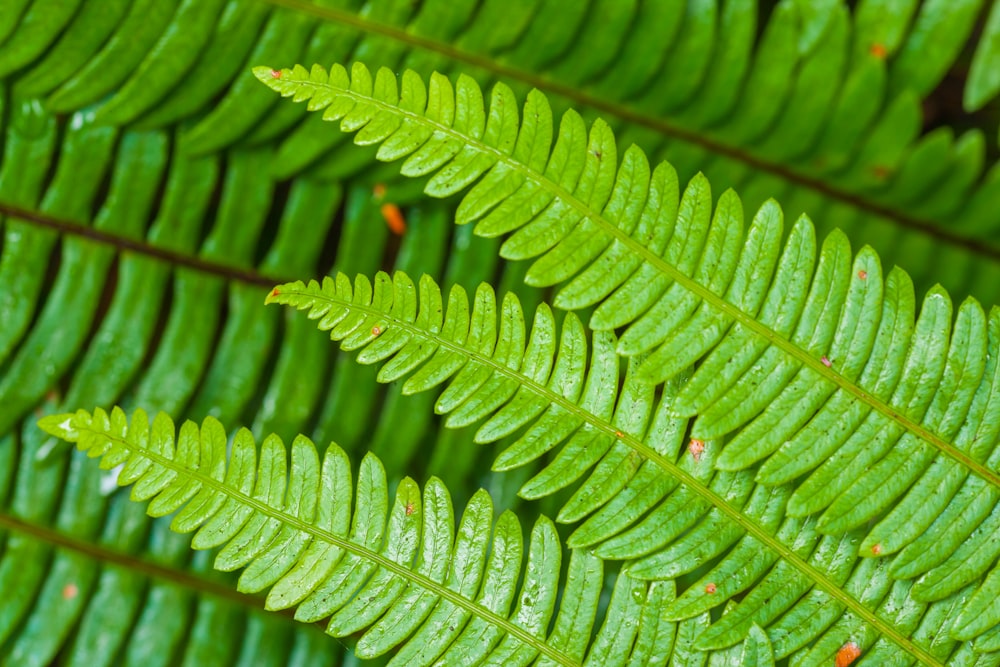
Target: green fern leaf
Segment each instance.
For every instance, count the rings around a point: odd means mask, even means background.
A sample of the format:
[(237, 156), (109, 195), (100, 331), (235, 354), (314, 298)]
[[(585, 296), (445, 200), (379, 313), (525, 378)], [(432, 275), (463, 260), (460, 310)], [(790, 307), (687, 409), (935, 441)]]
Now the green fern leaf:
[[(983, 406), (992, 394), (992, 374), (985, 373), (986, 318), (973, 301), (963, 305), (948, 354), (950, 304), (941, 290), (928, 294), (913, 344), (894, 349), (888, 368), (905, 370), (894, 393), (878, 397), (858, 378), (882, 362), (885, 349), (874, 344), (897, 330), (900, 320), (872, 317), (884, 304), (882, 273), (873, 251), (864, 248), (852, 264), (847, 239), (836, 233), (827, 238), (814, 276), (810, 265), (799, 273), (801, 283), (811, 285), (806, 299), (789, 307), (785, 334), (767, 318), (791, 292), (772, 288), (767, 294), (777, 303), (762, 309), (760, 319), (732, 302), (759, 304), (776, 262), (777, 250), (761, 251), (761, 241), (742, 243), (738, 210), (723, 195), (712, 219), (707, 184), (696, 179), (687, 188), (675, 214), (668, 213), (670, 244), (653, 252), (649, 237), (635, 238), (635, 199), (645, 200), (654, 220), (662, 209), (640, 152), (630, 148), (618, 169), (613, 136), (599, 120), (591, 129), (587, 144), (579, 117), (567, 113), (544, 170), (516, 157), (515, 146), (524, 145), (521, 155), (537, 154), (535, 120), (549, 115), (536, 112), (538, 97), (526, 103), (526, 132), (518, 135), (509, 92), (501, 83), (494, 91), (489, 114), (479, 111), (481, 97), (470, 80), (459, 79), (454, 99), (445, 94), (446, 114), (425, 120), (422, 111), (402, 110), (393, 87), (371, 80), (357, 64), (351, 74), (335, 66), (328, 79), (324, 69), (255, 70), (257, 77), (282, 94), (304, 100), (349, 132), (363, 127), (363, 142), (393, 141), (398, 135), (386, 115), (425, 126), (425, 139), (406, 138), (406, 150), (389, 156), (411, 155), (402, 168), (409, 175), (432, 174), (426, 192), (443, 197), (473, 185), (460, 206), (459, 222), (480, 219), (476, 232), (491, 235), (514, 231), (501, 250), (508, 259), (539, 257), (527, 274), (529, 283), (547, 285), (594, 276), (604, 269), (598, 257), (620, 243), (636, 263), (602, 290), (584, 294), (585, 303), (599, 303), (590, 324), (599, 330), (627, 326), (616, 350), (632, 357), (643, 380), (656, 382), (671, 377), (684, 367), (665, 366), (664, 341), (694, 319), (697, 309), (728, 319), (704, 349), (730, 342), (745, 360), (721, 379), (701, 366), (689, 385), (699, 387), (699, 375), (716, 383), (680, 414), (699, 414), (692, 435), (709, 439), (739, 432), (723, 451), (717, 466), (741, 472), (773, 454), (815, 416), (845, 401), (860, 404), (863, 421), (854, 434), (859, 445), (870, 441), (879, 427), (882, 446), (866, 452), (869, 461), (884, 460), (873, 472), (858, 479), (834, 470), (835, 485), (822, 466), (806, 481), (809, 491), (825, 487), (826, 495), (799, 491), (810, 504), (790, 511), (801, 517), (830, 507), (819, 523), (820, 530), (833, 534), (861, 524), (891, 508), (910, 484), (922, 477), (928, 485), (949, 466), (927, 467), (942, 453), (995, 487), (997, 475), (952, 441), (962, 424), (996, 442), (995, 425), (966, 419), (975, 394)], [(635, 573), (672, 575), (669, 552), (654, 554)], [(887, 524), (908, 532), (899, 543), (921, 532), (898, 518), (913, 515), (913, 495)], [(743, 532), (738, 529), (705, 552), (707, 558), (728, 548)], [(890, 295), (905, 294), (905, 278), (889, 276)], [(920, 457), (900, 474), (899, 466), (912, 448)], [(758, 274), (729, 292), (733, 275)], [(768, 505), (764, 488), (757, 489), (761, 509), (746, 509), (752, 517)], [(930, 392), (943, 373), (956, 380)], [(925, 529), (944, 508), (919, 518)], [(435, 74), (431, 85), (447, 91), (451, 86)], [(831, 446), (850, 453), (852, 444), (841, 440)], [(744, 503), (737, 495), (710, 504)], [(692, 548), (701, 538), (687, 537), (683, 549)], [(405, 85), (419, 86), (418, 79), (404, 74)], [(881, 542), (870, 542), (873, 554), (883, 553)], [(741, 591), (754, 577), (734, 582)], [(450, 118), (465, 117), (457, 131)], [(759, 531), (771, 535), (777, 525)], [(748, 295), (750, 283), (760, 291)]]
[[(470, 663), (481, 659), (498, 664), (519, 664), (541, 657), (541, 664), (611, 664), (632, 655), (638, 664), (654, 664), (663, 651), (663, 635), (671, 633), (658, 608), (670, 600), (661, 587), (620, 574), (605, 624), (591, 643), (591, 633), (604, 580), (603, 561), (583, 550), (573, 550), (558, 607), (561, 548), (552, 523), (543, 518), (534, 525), (524, 566), (521, 527), (511, 512), (494, 521), (490, 497), (482, 490), (471, 499), (455, 529), (451, 498), (441, 482), (433, 477), (422, 492), (409, 477), (400, 482), (390, 508), (384, 470), (375, 456), (365, 456), (354, 486), (347, 454), (332, 443), (321, 461), (313, 444), (301, 435), (292, 443), (288, 469), (286, 448), (276, 436), (267, 437), (259, 448), (247, 429), (237, 432), (227, 458), (227, 435), (218, 420), (208, 417), (200, 427), (188, 420), (177, 433), (171, 420), (162, 412), (151, 422), (141, 409), (130, 419), (117, 407), (109, 414), (101, 410), (47, 416), (38, 423), (44, 431), (75, 444), (107, 470), (122, 465), (117, 482), (132, 486), (132, 501), (149, 501), (147, 512), (154, 517), (174, 513), (173, 530), (195, 533), (192, 545), (199, 550), (220, 547), (214, 566), (222, 570), (244, 569), (238, 584), (243, 593), (270, 589), (265, 606), (272, 610), (296, 607), (296, 618), (308, 623), (328, 618), (327, 633), (340, 637), (363, 631), (355, 650), (360, 657), (374, 657), (396, 649), (390, 664)], [(524, 578), (515, 608), (511, 609), (522, 573)], [(352, 512), (352, 485), (357, 488)]]
[[(430, 83), (442, 94), (444, 116), (437, 110), (414, 111), (399, 100), (392, 74), (382, 69), (373, 82), (366, 68), (356, 63), (351, 76), (341, 67), (286, 70), (254, 69), (257, 77), (282, 94), (304, 101), (349, 132), (364, 127), (357, 141), (374, 144), (400, 137), (391, 118), (421, 124), (433, 134), (422, 138), (404, 133), (407, 158), (402, 171), (409, 175), (435, 173), (426, 186), (427, 193), (442, 197), (462, 189), (491, 170), (463, 199), (459, 223), (484, 218), (476, 232), (490, 235), (516, 230), (505, 242), (501, 253), (511, 259), (541, 256), (527, 273), (529, 282), (541, 286), (592, 276), (604, 270), (597, 253), (619, 241), (641, 265), (637, 271), (586, 295), (587, 303), (601, 302), (590, 323), (597, 330), (629, 325), (618, 345), (619, 352), (627, 354), (656, 350), (641, 370), (650, 381), (661, 381), (680, 369), (664, 368), (656, 352), (700, 304), (765, 338), (776, 377), (755, 391), (751, 402), (735, 376), (726, 397), (691, 407), (703, 414), (694, 435), (714, 438), (741, 427), (774, 399), (794, 373), (803, 368), (814, 388), (829, 382), (855, 395), (863, 403), (952, 456), (995, 485), (1000, 478), (918, 422), (919, 417), (900, 412), (852, 381), (870, 348), (875, 329), (868, 326), (852, 349), (853, 330), (861, 312), (870, 313), (880, 297), (881, 277), (860, 278), (876, 271), (874, 253), (863, 249), (852, 268), (859, 278), (849, 278), (846, 268), (850, 248), (842, 234), (828, 237), (805, 306), (789, 313), (798, 323), (790, 341), (764, 318), (743, 311), (732, 297), (745, 294), (750, 284), (737, 284), (735, 294), (723, 292), (731, 282), (719, 261), (735, 262), (741, 243), (720, 247), (723, 239), (739, 240), (725, 194), (710, 225), (707, 183), (696, 178), (687, 189), (678, 209), (670, 243), (662, 256), (619, 222), (618, 212), (629, 192), (645, 199), (654, 217), (661, 208), (656, 192), (641, 182), (634, 188), (636, 152), (617, 169), (613, 138), (604, 122), (596, 121), (585, 149), (582, 123), (574, 113), (567, 112), (544, 173), (514, 153), (514, 144), (525, 137), (526, 152), (538, 151), (534, 119), (547, 117), (533, 110), (545, 102), (537, 97), (526, 105), (527, 131), (519, 136), (517, 115), (508, 87), (497, 85), (488, 117), (481, 108), (479, 87), (469, 78), (460, 78), (453, 97), (446, 79), (436, 74)], [(756, 265), (753, 243), (745, 244), (743, 275)], [(505, 172), (518, 172), (511, 189), (497, 189), (495, 181)], [(424, 89), (422, 81), (414, 74), (403, 74), (404, 87)], [(858, 299), (843, 314), (839, 312), (849, 286)], [(488, 195), (494, 208), (468, 208)], [(766, 284), (767, 259), (754, 286)], [(492, 215), (505, 224), (500, 229), (487, 226)], [(516, 201), (513, 213), (496, 204)], [(840, 330), (833, 342), (832, 322), (839, 322)], [(732, 415), (729, 403), (740, 402), (741, 409)], [(837, 372), (825, 367), (837, 361)], [(849, 348), (853, 359), (843, 364)], [(665, 313), (677, 314), (663, 322)]]
[[(817, 583), (824, 590), (815, 603), (840, 615), (845, 605), (866, 614), (850, 596), (836, 595), (858, 560), (858, 534), (845, 541), (829, 537), (812, 553), (818, 539), (815, 519), (784, 518), (790, 486), (757, 486), (748, 471), (711, 473), (719, 443), (710, 440), (697, 455), (683, 453), (680, 464), (674, 463), (686, 421), (670, 415), (679, 382), (668, 384), (656, 412), (650, 384), (636, 380), (634, 359), (619, 393), (613, 341), (595, 334), (590, 368), (582, 364), (584, 342), (573, 314), (567, 316), (559, 347), (547, 307), (541, 307), (525, 343), (523, 316), (513, 297), (504, 298), (500, 332), (493, 328), (497, 310), (491, 289), (480, 287), (471, 313), (463, 290), (453, 287), (446, 310), (434, 282), (424, 275), (418, 289), (404, 273), (378, 274), (373, 284), (360, 275), (353, 283), (343, 274), (320, 283), (291, 283), (275, 287), (266, 300), (301, 308), (336, 340), (358, 351), (363, 363), (383, 363), (380, 379), (396, 381), (408, 373), (423, 380), (414, 387), (404, 381), (404, 391), (424, 390), (451, 380), (440, 396), (465, 396), (466, 403), (452, 399), (438, 411), (451, 416), (468, 405), (487, 406), (477, 438), (489, 442), (488, 427), (501, 414), (506, 426), (523, 434), (496, 459), (502, 468), (523, 464), (562, 443), (562, 450), (520, 492), (529, 497), (551, 494), (594, 469), (559, 514), (563, 521), (594, 513), (571, 540), (571, 544), (597, 544), (597, 553), (606, 558), (637, 558), (628, 566), (631, 575), (645, 579), (671, 578), (694, 570), (723, 553), (726, 557), (665, 609), (666, 619), (691, 619), (717, 606), (718, 602), (750, 590), (747, 600), (698, 641), (701, 648), (721, 648), (743, 640), (752, 623), (773, 623)], [(555, 347), (552, 375), (527, 376), (501, 360), (534, 356), (511, 354), (505, 335), (529, 350)], [(506, 403), (489, 402), (499, 380), (519, 387), (504, 394)], [(576, 365), (569, 392), (560, 368)], [(805, 642), (827, 628), (814, 625)], [(781, 556), (787, 561), (768, 573)]]

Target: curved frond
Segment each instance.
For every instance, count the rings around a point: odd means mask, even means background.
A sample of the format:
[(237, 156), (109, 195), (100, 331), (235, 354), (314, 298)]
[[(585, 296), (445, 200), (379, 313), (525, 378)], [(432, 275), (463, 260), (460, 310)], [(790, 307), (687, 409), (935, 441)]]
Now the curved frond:
[[(894, 382), (881, 393), (858, 377), (873, 358), (883, 292), (881, 269), (874, 251), (864, 247), (852, 264), (847, 239), (837, 231), (826, 238), (814, 269), (811, 224), (798, 222), (780, 255), (781, 213), (774, 204), (764, 205), (744, 238), (738, 197), (726, 191), (712, 215), (709, 185), (702, 177), (693, 178), (677, 206), (676, 178), (666, 162), (651, 171), (643, 153), (633, 145), (624, 154), (619, 168), (613, 134), (605, 123), (596, 120), (588, 134), (577, 113), (565, 113), (553, 147), (551, 113), (543, 95), (530, 93), (520, 123), (512, 91), (501, 83), (495, 87), (488, 113), (476, 82), (461, 76), (455, 88), (444, 76), (432, 76), (429, 90), (412, 71), (402, 75), (400, 92), (393, 74), (383, 68), (374, 79), (363, 65), (355, 64), (350, 76), (343, 67), (284, 70), (254, 69), (259, 79), (285, 96), (293, 96), (355, 135), (356, 144), (378, 144), (380, 160), (406, 159), (401, 171), (408, 176), (429, 176), (425, 191), (434, 196), (448, 196), (474, 184), (457, 209), (458, 223), (477, 222), (475, 233), (490, 237), (512, 232), (500, 249), (506, 259), (536, 258), (525, 279), (536, 287), (565, 283), (554, 303), (571, 309), (597, 305), (589, 325), (598, 331), (626, 327), (616, 349), (627, 356), (647, 354), (638, 372), (651, 383), (670, 378), (718, 344), (740, 352), (737, 358), (722, 375), (699, 366), (712, 383), (682, 398), (681, 414), (699, 414), (693, 437), (717, 438), (746, 425), (787, 387), (783, 399), (797, 404), (804, 391), (817, 408), (836, 389), (847, 393), (867, 411), (938, 449), (993, 485), (1000, 486), (1000, 477), (937, 433), (935, 422), (922, 423), (936, 374), (943, 373), (951, 304), (943, 289), (930, 291), (922, 315), (930, 329), (907, 347), (897, 347), (890, 366), (910, 369), (899, 392), (910, 392), (920, 376), (931, 382), (917, 398), (892, 393)], [(971, 354), (969, 372), (952, 369), (968, 379), (963, 396), (978, 387), (985, 351), (985, 317), (979, 306), (971, 300), (964, 303), (956, 329), (955, 354)], [(741, 470), (775, 450), (784, 438), (772, 434), (756, 454), (735, 446), (743, 458), (723, 465)], [(787, 437), (802, 426), (801, 422), (777, 432)], [(896, 277), (905, 293), (909, 281), (900, 271)], [(961, 425), (965, 408), (959, 408), (954, 430)], [(811, 410), (802, 408), (798, 419), (808, 419)]]
[[(33, 426), (38, 415), (121, 401), (200, 419), (207, 414), (289, 439), (301, 431), (326, 441), (334, 431), (345, 449), (367, 444), (379, 455), (392, 479), (421, 459), (417, 445), (436, 432), (424, 397), (407, 401), (379, 389), (371, 375), (317, 337), (310, 322), (260, 308), (261, 286), (288, 276), (325, 272), (330, 261), (354, 271), (374, 272), (391, 256), (395, 266), (472, 286), (496, 274), (497, 258), (490, 242), (451, 232), (445, 205), (409, 207), (413, 194), (383, 173), (340, 184), (304, 177), (280, 184), (265, 175), (273, 149), (237, 150), (219, 156), (193, 157), (184, 152), (176, 133), (124, 131), (94, 124), (88, 112), (57, 118), (37, 103), (4, 96), (0, 202), (3, 236), (0, 278), (7, 288), (0, 294), (0, 423), (0, 590), (7, 591), (0, 626), (4, 657), (14, 650), (45, 666), (55, 655), (67, 655), (68, 664), (99, 665), (126, 653), (149, 667), (214, 655), (224, 662), (242, 655), (279, 656), (282, 665), (293, 655), (328, 662), (345, 648), (312, 632), (290, 633), (288, 620), (244, 612), (245, 600), (234, 605), (203, 589), (231, 591), (230, 581), (205, 585), (203, 572), (213, 573), (205, 558), (190, 559), (187, 538), (172, 538), (166, 526), (143, 515), (122, 514), (103, 474), (79, 474), (80, 462)], [(465, 499), (475, 488), (476, 457), (448, 457), (443, 445), (425, 470), (453, 480), (450, 492)], [(387, 227), (379, 208), (398, 202), (411, 228), (402, 238)], [(507, 508), (515, 490), (502, 481), (490, 488)], [(142, 565), (147, 560), (165, 568), (165, 580), (151, 577)], [(388, 186), (382, 199), (372, 196), (373, 181)], [(107, 556), (125, 559), (120, 569), (101, 562)], [(78, 595), (70, 605), (62, 595), (75, 585)], [(505, 271), (507, 283), (520, 282), (520, 273)], [(224, 626), (233, 637), (211, 639)], [(60, 549), (68, 538), (81, 548)]]
[(704, 168), (715, 185), (740, 188), (750, 209), (777, 193), (794, 210), (810, 210), (826, 230), (838, 226), (908, 269), (922, 289), (939, 280), (955, 293), (973, 292), (985, 302), (997, 301), (997, 251), (990, 235), (997, 229), (995, 185), (999, 170), (987, 161), (994, 120), (988, 113), (960, 134), (937, 125), (938, 86), (948, 73), (962, 79), (962, 52), (975, 44), (975, 55), (965, 85), (965, 107), (973, 111), (996, 97), (1000, 82), (996, 76), (998, 12), (986, 16), (982, 0), (847, 3), (786, 0), (758, 7), (756, 0), (679, 2), (506, 3), (475, 0), (416, 3), (405, 0), (364, 3), (353, 0), (163, 0), (66, 2), (53, 11), (48, 1), (18, 0), (0, 28), (0, 68), (19, 94), (41, 98), (52, 109), (68, 113), (96, 103), (101, 122), (160, 129), (191, 121), (184, 137), (192, 151), (206, 154), (240, 144), (279, 144), (273, 172), (284, 179), (309, 169), (333, 177), (356, 171), (357, 163), (344, 163), (340, 143), (294, 109), (277, 107), (243, 75), (250, 63), (360, 60), (397, 69), (409, 67), (423, 74), (462, 68), (485, 86), (500, 78), (547, 91), (559, 106), (593, 110), (657, 156), (669, 155), (683, 175)]
[[(858, 549), (866, 531), (829, 529), (815, 511), (797, 517), (788, 501), (799, 493), (792, 484), (766, 485), (749, 470), (717, 471), (725, 439), (693, 440), (684, 448), (688, 419), (678, 416), (678, 401), (692, 381), (687, 374), (667, 383), (658, 402), (650, 384), (640, 380), (641, 356), (631, 362), (620, 391), (614, 335), (595, 331), (588, 365), (585, 331), (572, 313), (567, 314), (560, 334), (547, 307), (542, 304), (528, 333), (518, 300), (509, 294), (498, 308), (492, 289), (481, 285), (471, 307), (463, 289), (453, 287), (446, 304), (433, 280), (425, 276), (417, 287), (405, 274), (378, 274), (373, 284), (361, 275), (353, 282), (343, 274), (320, 283), (278, 285), (266, 299), (302, 309), (347, 350), (357, 351), (360, 363), (383, 363), (378, 379), (384, 382), (404, 380), (403, 393), (422, 391), (448, 382), (434, 406), (452, 427), (486, 420), (477, 430), (476, 441), (489, 442), (514, 433), (519, 437), (496, 458), (495, 469), (505, 470), (530, 462), (560, 447), (539, 473), (520, 488), (522, 497), (543, 497), (582, 480), (559, 514), (559, 521), (586, 520), (569, 540), (574, 547), (589, 546), (604, 558), (631, 559), (629, 573), (644, 579), (674, 578), (726, 556), (666, 609), (669, 618), (681, 620), (706, 612), (727, 598), (750, 591), (746, 599), (699, 639), (699, 649), (722, 648), (744, 640), (752, 623), (773, 624), (766, 629), (773, 638), (800, 605), (819, 604), (833, 621), (846, 606), (909, 650), (915, 650), (884, 618), (866, 613), (857, 591), (840, 592), (852, 570), (860, 583), (868, 583), (864, 563), (885, 562), (891, 547)], [(914, 519), (910, 511), (918, 484), (871, 533), (884, 532), (904, 541), (918, 519), (928, 527), (937, 515), (929, 512)], [(990, 364), (989, 379), (977, 391), (976, 410), (995, 410), (996, 365)], [(795, 625), (797, 647), (826, 631), (827, 625)], [(954, 462), (941, 457), (921, 480), (926, 484), (940, 475), (939, 467), (957, 473)], [(1000, 317), (994, 317), (992, 345), (1000, 345)], [(980, 426), (982, 435), (997, 439), (989, 419)], [(930, 664), (949, 655), (937, 646)], [(966, 584), (981, 578), (981, 573), (964, 573)], [(921, 599), (927, 602), (945, 599), (945, 595)], [(892, 581), (884, 566), (882, 578)], [(949, 503), (936, 501), (939, 511)]]
[(172, 530), (195, 533), (191, 546), (197, 549), (219, 548), (214, 567), (226, 571), (243, 568), (238, 588), (245, 593), (270, 589), (265, 606), (273, 610), (295, 607), (296, 619), (309, 623), (328, 618), (327, 633), (340, 637), (362, 632), (354, 651), (363, 658), (394, 651), (390, 664), (525, 664), (540, 656), (542, 664), (607, 664), (624, 649), (639, 664), (660, 664), (673, 631), (659, 610), (671, 597), (672, 588), (619, 575), (603, 627), (590, 642), (604, 578), (602, 560), (583, 550), (572, 551), (563, 589), (559, 588), (562, 551), (553, 523), (543, 518), (535, 524), (526, 550), (520, 524), (509, 510), (494, 521), (493, 503), (483, 490), (473, 496), (456, 525), (450, 497), (442, 482), (432, 477), (422, 491), (411, 478), (402, 479), (390, 506), (385, 472), (376, 456), (366, 455), (353, 482), (349, 457), (333, 443), (320, 458), (313, 443), (301, 435), (292, 444), (290, 454), (276, 436), (267, 437), (259, 447), (246, 428), (236, 433), (227, 457), (227, 436), (220, 423), (209, 416), (200, 427), (189, 420), (178, 431), (163, 412), (150, 422), (145, 412), (136, 409), (130, 421), (118, 407), (109, 414), (101, 410), (52, 415), (38, 422), (45, 431), (73, 443), (108, 469), (121, 466), (117, 483), (132, 486), (131, 500), (150, 501), (145, 511), (152, 516), (173, 515)]

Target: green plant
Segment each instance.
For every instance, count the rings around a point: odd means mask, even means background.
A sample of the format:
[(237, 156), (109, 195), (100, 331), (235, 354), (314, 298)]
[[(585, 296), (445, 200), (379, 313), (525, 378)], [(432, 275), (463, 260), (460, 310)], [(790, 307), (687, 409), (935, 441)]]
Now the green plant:
[[(0, 490), (10, 488), (0, 590), (15, 590), (0, 614), (6, 661), (43, 664), (68, 640), (65, 662), (324, 662), (342, 649), (309, 629), (251, 613), (246, 628), (227, 585), (212, 584), (205, 555), (184, 567), (188, 544), (102, 488), (98, 472), (44, 438), (24, 414), (120, 404), (206, 420), (179, 430), (163, 415), (151, 425), (156, 452), (144, 451), (144, 412), (79, 412), (41, 419), (45, 428), (116, 464), (130, 459), (125, 481), (154, 460), (134, 493), (143, 498), (169, 486), (150, 506), (189, 530), (208, 521), (227, 569), (256, 558), (239, 583), (251, 592), (278, 581), (296, 554), (345, 549), (387, 586), (375, 599), (343, 597), (332, 631), (348, 635), (400, 600), (358, 649), (368, 656), (401, 644), (426, 611), (432, 620), (394, 658), (416, 657), (486, 627), (497, 640), (559, 591), (555, 545), (573, 546), (553, 636), (544, 643), (545, 622), (502, 640), (512, 650), (520, 639), (558, 663), (628, 661), (658, 651), (676, 664), (771, 664), (774, 652), (796, 664), (823, 664), (852, 641), (865, 651), (859, 663), (993, 664), (996, 637), (994, 554), (997, 314), (966, 300), (954, 322), (947, 292), (931, 288), (917, 317), (911, 278), (864, 247), (855, 259), (842, 232), (828, 233), (815, 267), (816, 234), (806, 218), (782, 231), (781, 210), (763, 192), (870, 243), (904, 266), (918, 249), (943, 249), (938, 265), (915, 273), (919, 289), (935, 278), (994, 301), (995, 168), (980, 180), (985, 143), (975, 128), (956, 142), (946, 129), (919, 137), (919, 104), (959, 53), (982, 3), (933, 2), (889, 16), (886, 3), (777, 3), (746, 68), (756, 30), (756, 3), (499, 3), (320, 2), (205, 2), (14, 3), (0, 21), (0, 70), (10, 77), (8, 139), (0, 179), (6, 234), (0, 270), (5, 285)], [(425, 479), (435, 472), (467, 507), (454, 568), (431, 547), (412, 563), (417, 516), (443, 552), (453, 520), (443, 483), (400, 480), (383, 558), (344, 539), (349, 505), (338, 503), (339, 529), (317, 531), (312, 499), (350, 496), (347, 460), (370, 439), (387, 472), (370, 456), (361, 465), (353, 536), (385, 524), (386, 492), (408, 470)], [(508, 79), (528, 102), (519, 126), (515, 91), (497, 85), (487, 114), (473, 78), (448, 79), (342, 69), (257, 70), (258, 78), (342, 123), (368, 151), (344, 147), (331, 126), (275, 99), (239, 70), (242, 61), (314, 61), (336, 57), (409, 67), (428, 77), (433, 68)], [(287, 438), (306, 431), (320, 444), (336, 439), (322, 463), (303, 438), (293, 443), (289, 507), (283, 507), (284, 452), (272, 438), (262, 444), (256, 500), (222, 501), (224, 430), (214, 418)], [(268, 298), (305, 309), (364, 362), (386, 361), (377, 377), (404, 390), (375, 393), (376, 374), (331, 353), (307, 321), (259, 306), (266, 285), (328, 269), (321, 249), (333, 222), (339, 275), (325, 284), (280, 284)], [(574, 529), (560, 536), (549, 519), (537, 519), (529, 553), (547, 568), (540, 599), (509, 578), (521, 564), (497, 562), (539, 509)], [(989, 102), (998, 83), (989, 77), (997, 10), (986, 24), (967, 90), (969, 107)], [(389, 232), (377, 217), (380, 204), (410, 205), (393, 276), (379, 272)], [(474, 611), (471, 573), (483, 568), (500, 579), (495, 614), (474, 613), (468, 630), (444, 620)], [(446, 196), (470, 187), (454, 215), (490, 239), (476, 242), (460, 227), (446, 253), (453, 204), (430, 204), (418, 192)], [(228, 471), (251, 493), (253, 437), (240, 431)], [(471, 440), (503, 442), (496, 478), (484, 476)], [(233, 516), (245, 510), (266, 537), (245, 553)], [(531, 85), (554, 92), (553, 106), (605, 117), (590, 125), (570, 111), (555, 133), (547, 101)], [(430, 277), (448, 266), (443, 282), (475, 288), (472, 308), (459, 287), (445, 299)], [(673, 168), (622, 147), (635, 140), (657, 156), (665, 139)], [(692, 173), (704, 166), (715, 187), (747, 181), (713, 205), (707, 180)], [(405, 157), (409, 186), (373, 160)], [(481, 483), (504, 508), (487, 555), (492, 509)], [(97, 103), (65, 124), (50, 117), (34, 99), (62, 113)], [(533, 286), (561, 285), (551, 309), (543, 292), (520, 287), (522, 276)], [(531, 268), (510, 262), (497, 277), (496, 251), (511, 260), (540, 257)], [(60, 233), (58, 272), (40, 280)], [(441, 432), (429, 418), (435, 408), (453, 428)], [(598, 608), (603, 629), (593, 638), (587, 622)], [(437, 402), (424, 390), (452, 378)], [(273, 609), (301, 602), (270, 593)], [(212, 460), (211, 476), (183, 469)], [(517, 611), (498, 601), (520, 591)]]

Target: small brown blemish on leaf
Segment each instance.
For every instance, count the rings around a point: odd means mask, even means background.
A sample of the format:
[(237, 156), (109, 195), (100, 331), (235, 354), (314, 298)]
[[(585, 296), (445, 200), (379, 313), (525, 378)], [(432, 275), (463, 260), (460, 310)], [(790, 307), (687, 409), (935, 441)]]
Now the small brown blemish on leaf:
[(863, 280), (867, 278), (868, 274), (867, 271), (863, 270), (859, 270), (857, 274), (859, 278)]
[(887, 49), (883, 44), (879, 43), (873, 43), (870, 47), (869, 52), (870, 50), (871, 55), (878, 59), (882, 59), (886, 58), (887, 54)]
[(715, 583), (709, 583), (705, 586), (705, 590), (706, 594), (713, 594), (716, 592), (717, 588)]
[(275, 297), (279, 295), (280, 293), (279, 289), (277, 288), (276, 288), (272, 290), (271, 295), (273, 297)]
[(381, 200), (385, 196), (387, 188), (383, 183), (378, 183), (373, 186), (372, 193), (376, 199)]
[(415, 510), (415, 506), (413, 502), (407, 502), (405, 508), (405, 512), (407, 516), (411, 516), (414, 512)]
[(836, 654), (835, 663), (835, 667), (847, 667), (855, 661), (861, 654), (860, 646), (853, 642), (848, 642), (841, 647)]
[(383, 331), (382, 327), (375, 325), (377, 326), (372, 327), (371, 332), (373, 336), (380, 336)]
[(882, 545), (877, 543), (871, 547), (871, 551), (873, 555), (877, 556), (881, 554), (882, 552)]
[(71, 600), (76, 598), (79, 593), (79, 589), (77, 585), (73, 583), (69, 583), (64, 586), (62, 593), (62, 597), (66, 600)]
[(705, 448), (704, 441), (693, 437), (689, 442), (688, 449), (693, 459), (698, 463)]
[(276, 79), (280, 79), (282, 75), (282, 74), (281, 70), (272, 69), (271, 72), (271, 76)]
[(624, 437), (624, 433), (622, 431), (618, 430), (615, 431), (615, 436), (620, 439)]

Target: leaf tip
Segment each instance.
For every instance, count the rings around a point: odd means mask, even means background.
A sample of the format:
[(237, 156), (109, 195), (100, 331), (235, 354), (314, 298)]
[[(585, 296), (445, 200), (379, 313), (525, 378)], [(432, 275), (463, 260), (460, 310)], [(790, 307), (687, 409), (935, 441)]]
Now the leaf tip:
[(42, 430), (51, 435), (66, 441), (73, 442), (78, 438), (78, 431), (72, 426), (72, 419), (75, 413), (62, 413), (47, 416), (40, 419), (37, 424)]
[(273, 87), (274, 83), (282, 78), (283, 74), (283, 70), (272, 68), (268, 66), (256, 66), (251, 69), (254, 76), (260, 81), (269, 87)]
[(268, 305), (275, 302), (282, 293), (280, 287), (275, 287), (266, 296), (264, 301), (265, 305)]

